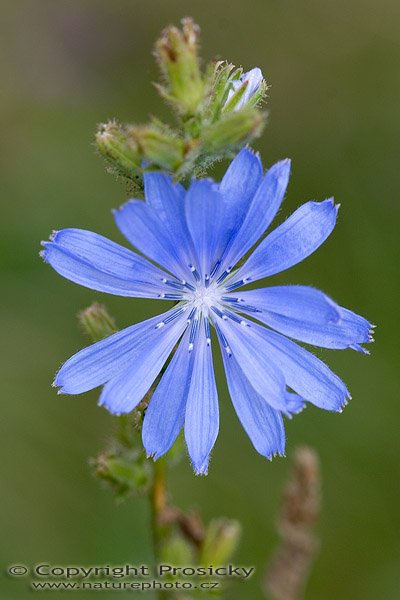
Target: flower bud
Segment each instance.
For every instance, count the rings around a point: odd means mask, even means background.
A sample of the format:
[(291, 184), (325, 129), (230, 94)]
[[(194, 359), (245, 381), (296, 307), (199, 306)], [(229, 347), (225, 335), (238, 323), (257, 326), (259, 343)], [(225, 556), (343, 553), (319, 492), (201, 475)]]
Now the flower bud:
[(91, 461), (96, 476), (108, 484), (114, 491), (119, 500), (129, 496), (142, 495), (147, 492), (152, 478), (151, 468), (143, 453), (133, 447), (131, 450), (125, 449), (112, 450), (101, 453), (97, 458)]
[(199, 67), (198, 50), (198, 41), (199, 28), (191, 18), (184, 18), (182, 22), (182, 30), (172, 26), (165, 29), (156, 43), (155, 55), (166, 80), (166, 87), (158, 86), (160, 93), (169, 100), (174, 103), (180, 113), (188, 117), (195, 114), (204, 97), (205, 87)]
[(128, 133), (125, 127), (113, 121), (100, 125), (95, 137), (96, 145), (99, 151), (110, 164), (117, 173), (131, 179), (136, 179), (141, 173), (141, 159), (137, 144)]
[(78, 318), (84, 330), (95, 343), (117, 331), (113, 318), (108, 313), (104, 305), (96, 302), (79, 313)]
[(238, 545), (241, 533), (241, 526), (239, 522), (235, 520), (229, 520), (225, 518), (219, 518), (211, 521), (207, 528), (205, 537), (200, 552), (200, 564), (211, 564), (222, 565), (227, 563), (233, 555)]
[(143, 161), (164, 170), (173, 172), (178, 169), (184, 160), (185, 150), (185, 145), (183, 141), (172, 134), (168, 132), (161, 131), (156, 128), (143, 126), (144, 127), (130, 127), (128, 130), (130, 135), (136, 144)]
[(258, 68), (254, 68), (246, 73), (241, 74), (239, 78), (231, 80), (230, 84), (231, 86), (224, 107), (224, 111), (237, 111), (247, 106), (256, 106), (259, 101), (265, 96), (266, 88), (266, 84), (263, 78), (262, 71)]
[(265, 119), (264, 115), (259, 111), (252, 108), (246, 108), (239, 111), (235, 111), (225, 114), (221, 119), (205, 129), (202, 135), (202, 149), (203, 153), (215, 156), (234, 150), (238, 147), (244, 145), (260, 135), (264, 125)]

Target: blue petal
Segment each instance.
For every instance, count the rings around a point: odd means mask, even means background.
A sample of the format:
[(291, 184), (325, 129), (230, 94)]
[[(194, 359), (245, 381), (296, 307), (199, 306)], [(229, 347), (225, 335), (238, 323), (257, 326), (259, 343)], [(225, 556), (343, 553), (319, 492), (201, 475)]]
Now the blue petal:
[(262, 165), (259, 156), (247, 148), (243, 148), (230, 164), (219, 186), (219, 190), (223, 197), (226, 208), (224, 216), (224, 220), (220, 235), (219, 254), (218, 258), (221, 259), (228, 243), (241, 226), (249, 210), (251, 203), (256, 192), (262, 181), (263, 175)]
[(240, 223), (224, 256), (223, 261), (224, 268), (232, 268), (238, 261), (258, 240), (270, 225), (280, 207), (284, 197), (288, 183), (290, 172), (290, 160), (284, 160), (273, 165), (266, 173), (249, 207), (243, 223)]
[(186, 190), (179, 184), (174, 185), (170, 176), (160, 172), (144, 172), (144, 179), (146, 203), (156, 212), (158, 217), (162, 222), (169, 237), (173, 244), (179, 246), (180, 253), (186, 265), (194, 261), (195, 257), (192, 243), (185, 216), (185, 198)]
[(91, 289), (117, 295), (125, 296), (153, 298), (166, 291), (161, 284), (161, 280), (166, 274), (142, 257), (102, 236), (92, 232), (78, 229), (65, 229), (55, 233), (51, 241), (43, 243), (42, 257), (60, 274), (68, 279)]
[(218, 399), (213, 366), (211, 345), (207, 343), (203, 327), (201, 326), (192, 351), (194, 355), (193, 360), (193, 369), (187, 401), (185, 417), (185, 438), (189, 454), (196, 474), (206, 474), (208, 469), (209, 455), (213, 447), (218, 434), (219, 426), (219, 420)]
[(209, 276), (216, 259), (216, 252), (220, 237), (224, 208), (223, 198), (219, 193), (214, 183), (209, 180), (201, 180), (199, 181), (193, 181), (186, 195), (185, 203), (186, 217), (188, 226), (197, 256), (196, 267), (203, 279), (207, 276)]
[(193, 369), (193, 353), (188, 349), (190, 330), (188, 329), (181, 341), (168, 367), (162, 377), (151, 399), (145, 414), (142, 431), (143, 443), (148, 455), (157, 459), (163, 455), (170, 449), (184, 424), (186, 403)]
[(256, 192), (262, 181), (263, 175), (262, 165), (259, 156), (247, 148), (243, 148), (230, 164), (219, 186), (219, 190), (223, 197), (227, 207), (226, 218), (226, 228), (233, 233), (243, 222), (249, 209), (252, 200)]
[(283, 422), (280, 412), (271, 408), (264, 398), (259, 395), (250, 384), (233, 355), (228, 356), (221, 343), (221, 348), (230, 396), (239, 419), (257, 451), (262, 455), (271, 458), (276, 454), (284, 455), (285, 447), (285, 434)]
[(285, 377), (286, 385), (292, 389), (304, 399), (323, 409), (340, 412), (350, 396), (345, 385), (324, 363), (308, 351), (281, 335), (255, 323), (251, 323), (249, 336), (254, 347), (264, 354), (268, 359)]
[(162, 221), (166, 223), (169, 221), (168, 216), (172, 207), (182, 204), (181, 208), (183, 213), (183, 206), (181, 194), (181, 188), (178, 188), (173, 182), (171, 177), (165, 173), (154, 171), (149, 172), (144, 172), (143, 177), (144, 181), (145, 195), (146, 203), (150, 205), (157, 213)]
[(244, 279), (254, 281), (280, 272), (302, 261), (315, 251), (328, 238), (336, 223), (338, 208), (331, 199), (319, 203), (315, 202), (308, 202), (295, 211), (291, 216), (264, 239), (229, 283), (234, 283)]
[(286, 410), (286, 387), (285, 380), (281, 371), (269, 359), (268, 353), (266, 353), (261, 345), (254, 344), (254, 338), (251, 326), (243, 326), (230, 319), (228, 320), (214, 318), (214, 322), (218, 336), (224, 347), (224, 351), (228, 354), (233, 354), (251, 385), (261, 397), (265, 399), (274, 409), (284, 411)]
[(240, 79), (242, 83), (247, 83), (247, 86), (243, 95), (236, 106), (234, 110), (238, 110), (245, 106), (258, 90), (263, 80), (262, 70), (257, 67), (245, 73), (243, 73)]
[(339, 306), (332, 300), (320, 291), (306, 286), (278, 286), (255, 290), (240, 292), (240, 298), (248, 305), (253, 306), (263, 312), (253, 314), (257, 319), (287, 336), (320, 347), (341, 349), (353, 347), (355, 345), (371, 341), (371, 324), (364, 318)]
[(170, 238), (169, 233), (165, 225), (158, 216), (156, 211), (148, 204), (139, 200), (131, 200), (126, 203), (118, 210), (114, 211), (114, 217), (117, 225), (121, 232), (132, 245), (145, 255), (159, 264), (179, 278), (186, 279), (188, 275), (188, 270), (183, 261), (179, 253), (179, 245), (174, 244)]
[(234, 216), (234, 221), (243, 221), (247, 212), (254, 195), (262, 180), (263, 174), (262, 165), (259, 156), (247, 148), (243, 148), (237, 155), (230, 164), (221, 181), (219, 188), (231, 212)]
[(125, 370), (145, 352), (149, 351), (153, 345), (162, 344), (170, 329), (175, 326), (175, 321), (170, 321), (163, 327), (156, 326), (174, 314), (175, 308), (165, 313), (134, 325), (116, 333), (80, 351), (74, 355), (62, 366), (55, 379), (54, 385), (60, 387), (60, 392), (68, 394), (79, 394), (99, 386), (117, 376)]
[(285, 413), (285, 417), (286, 416), (291, 419), (293, 415), (297, 415), (304, 409), (306, 405), (304, 399), (299, 395), (292, 392), (286, 392), (287, 406)]
[(106, 384), (103, 389), (99, 399), (99, 405), (103, 405), (111, 412), (115, 414), (128, 413), (132, 411), (143, 398), (157, 377), (187, 324), (185, 318), (180, 317), (158, 329), (158, 338), (154, 339), (149, 336), (144, 342), (126, 369)]

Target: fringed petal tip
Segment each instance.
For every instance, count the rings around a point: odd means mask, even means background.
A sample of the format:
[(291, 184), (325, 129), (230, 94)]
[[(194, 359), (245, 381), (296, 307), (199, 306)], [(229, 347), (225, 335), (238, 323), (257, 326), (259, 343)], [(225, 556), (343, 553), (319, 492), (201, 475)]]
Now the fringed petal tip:
[(376, 325), (372, 324), (369, 324), (368, 338), (368, 342), (370, 343), (375, 341), (374, 335), (375, 333)]
[(132, 199), (129, 199), (121, 203), (119, 207), (114, 209), (111, 209), (111, 212), (114, 217), (115, 218), (128, 204), (136, 202)]
[(283, 458), (286, 456), (285, 453), (285, 449), (283, 448), (284, 449), (279, 449), (269, 453), (265, 455), (265, 459), (266, 457), (271, 463), (274, 458)]
[(201, 463), (197, 463), (195, 464), (192, 460), (192, 466), (194, 470), (195, 475), (204, 476), (208, 475), (209, 460), (209, 456), (207, 456), (205, 460)]
[(277, 165), (279, 165), (279, 167), (284, 168), (290, 170), (291, 168), (291, 160), (290, 158), (286, 158), (277, 162), (274, 166)]
[(261, 155), (259, 151), (252, 148), (251, 146), (247, 145), (242, 149), (241, 153), (242, 152), (245, 153), (245, 152), (251, 155), (256, 158), (261, 162)]
[(49, 262), (47, 261), (46, 250), (47, 246), (57, 241), (57, 237), (60, 232), (58, 231), (60, 230), (53, 230), (49, 237), (49, 240), (43, 240), (39, 243), (43, 248), (39, 253), (40, 257), (46, 262)]
[(302, 404), (295, 408), (291, 408), (291, 409), (284, 412), (285, 417), (289, 419), (290, 420), (295, 416), (296, 416), (302, 412), (306, 407), (306, 403), (305, 400)]
[(334, 197), (330, 197), (320, 202), (315, 202), (315, 204), (325, 205), (335, 209), (336, 213), (337, 214), (341, 206), (340, 202), (335, 204), (335, 200)]
[[(352, 349), (365, 355), (370, 355), (370, 351), (366, 349), (362, 346), (359, 344), (353, 344), (349, 346)], [(368, 342), (374, 341), (370, 339), (369, 338)]]
[(47, 249), (49, 245), (54, 241), (50, 238), (50, 241), (46, 240), (40, 242), (42, 248), (39, 252), (39, 255), (45, 263), (49, 263), (47, 255), (48, 255), (48, 251)]
[(352, 344), (348, 347), (365, 355), (370, 355), (370, 351), (363, 347), (361, 344), (373, 343), (375, 341), (374, 334), (374, 330), (376, 326), (369, 323), (365, 320), (365, 331), (363, 335), (357, 341), (357, 343)]
[(58, 374), (57, 374), (54, 379), (51, 385), (53, 389), (54, 388), (58, 388), (57, 390), (57, 394), (59, 395), (63, 394), (67, 394), (66, 393), (63, 388), (63, 384), (59, 381), (58, 376)]
[(146, 458), (155, 462), (161, 458), (165, 455), (167, 451), (147, 450), (146, 446), (145, 448), (146, 454)]
[(62, 388), (60, 387), (61, 388), (57, 389), (57, 395), (71, 395)]
[(341, 414), (352, 399), (352, 397), (348, 392), (348, 394), (344, 399), (340, 407), (333, 411), (338, 413)]

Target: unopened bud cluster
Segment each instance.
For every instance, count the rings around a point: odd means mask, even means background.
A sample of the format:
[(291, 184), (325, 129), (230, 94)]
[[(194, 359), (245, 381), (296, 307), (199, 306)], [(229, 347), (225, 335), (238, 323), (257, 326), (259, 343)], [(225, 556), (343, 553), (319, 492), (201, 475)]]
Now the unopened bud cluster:
[(155, 119), (144, 125), (120, 124), (114, 121), (100, 125), (96, 137), (97, 147), (113, 172), (126, 178), (136, 187), (140, 189), (143, 170), (161, 170), (171, 173), (177, 181), (201, 174), (216, 160), (227, 157), (251, 141), (261, 133), (266, 115), (257, 108), (265, 98), (267, 87), (260, 70), (256, 68), (244, 74), (242, 69), (221, 61), (208, 65), (202, 72), (198, 52), (199, 27), (189, 18), (182, 20), (182, 30), (172, 26), (163, 31), (155, 46), (155, 56), (162, 74), (162, 82), (155, 85), (161, 96), (170, 106), (175, 114), (177, 126), (173, 128)]

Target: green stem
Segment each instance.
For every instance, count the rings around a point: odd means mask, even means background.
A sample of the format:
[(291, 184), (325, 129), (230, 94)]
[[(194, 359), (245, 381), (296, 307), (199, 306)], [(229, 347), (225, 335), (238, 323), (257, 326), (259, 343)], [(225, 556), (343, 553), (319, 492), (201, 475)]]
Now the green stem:
[[(166, 508), (167, 504), (166, 479), (166, 468), (167, 464), (165, 458), (163, 457), (154, 462), (153, 483), (150, 492), (149, 497), (151, 505), (151, 521), (154, 552), (155, 566), (159, 565), (160, 556), (167, 531), (167, 527), (162, 521), (162, 515)], [(160, 590), (157, 596), (162, 600), (168, 600), (169, 596), (169, 592)]]

